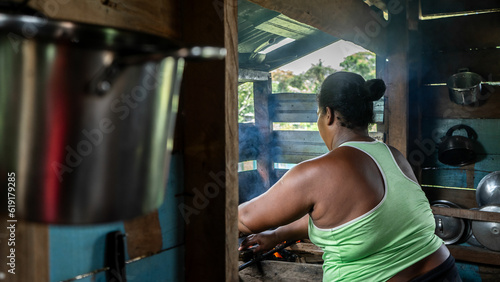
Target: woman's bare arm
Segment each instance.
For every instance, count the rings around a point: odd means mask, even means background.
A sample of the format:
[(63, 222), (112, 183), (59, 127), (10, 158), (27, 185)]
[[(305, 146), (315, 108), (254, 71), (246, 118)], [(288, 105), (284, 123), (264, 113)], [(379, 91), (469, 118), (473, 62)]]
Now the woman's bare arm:
[(251, 200), (240, 205), (238, 209), (238, 227), (240, 232), (244, 234), (255, 234), (273, 228), (289, 224), (303, 217), (311, 211), (314, 205), (314, 182), (316, 178), (314, 174), (317, 173), (316, 164), (310, 162), (306, 162), (298, 165), (288, 171), (276, 184), (263, 194)]
[(255, 245), (259, 245), (254, 249), (254, 252), (262, 252), (267, 251), (273, 248), (278, 244), (285, 241), (294, 241), (308, 238), (308, 225), (309, 215), (306, 215), (298, 220), (286, 225), (270, 231), (266, 231), (248, 236), (241, 244), (239, 251)]

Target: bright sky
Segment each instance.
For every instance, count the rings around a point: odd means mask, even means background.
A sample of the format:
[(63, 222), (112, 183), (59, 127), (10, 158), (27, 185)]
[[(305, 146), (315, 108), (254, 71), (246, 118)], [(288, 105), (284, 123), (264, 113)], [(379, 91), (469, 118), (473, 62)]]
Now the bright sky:
[(336, 42), (317, 51), (303, 57), (293, 62), (283, 66), (278, 69), (282, 70), (291, 71), (295, 74), (299, 74), (305, 72), (310, 68), (312, 64), (317, 64), (321, 60), (324, 66), (329, 66), (337, 70), (341, 70), (339, 65), (346, 57), (358, 52), (364, 52), (368, 50), (353, 43), (348, 41), (341, 40)]

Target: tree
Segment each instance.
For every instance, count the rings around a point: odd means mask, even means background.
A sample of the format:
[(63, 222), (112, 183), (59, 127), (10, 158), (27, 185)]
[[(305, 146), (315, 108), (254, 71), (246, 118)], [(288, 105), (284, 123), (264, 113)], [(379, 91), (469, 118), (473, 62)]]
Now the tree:
[[(289, 92), (302, 93), (316, 93), (324, 79), (329, 75), (337, 71), (329, 66), (324, 66), (320, 59), (317, 64), (311, 64), (311, 66), (306, 72), (296, 75), (292, 72), (278, 69), (272, 72), (272, 93), (285, 93)], [(359, 52), (347, 57), (340, 64), (341, 70), (358, 73), (367, 80), (375, 78), (376, 72), (375, 66), (376, 60), (375, 54), (371, 52)], [(253, 83), (247, 82), (238, 86), (238, 119), (240, 123), (245, 122), (254, 122), (253, 87)]]
[(254, 122), (254, 109), (253, 86), (253, 82), (246, 82), (238, 85), (238, 123), (245, 123)]
[(329, 66), (324, 66), (322, 61), (320, 59), (317, 64), (312, 64), (310, 68), (306, 72), (296, 75), (295, 75), (290, 71), (277, 70), (272, 72), (273, 90), (276, 93), (297, 92), (316, 93), (320, 85), (325, 77), (336, 71)]
[(375, 66), (376, 62), (376, 57), (374, 53), (370, 52), (359, 52), (347, 57), (346, 57), (344, 61), (340, 63), (343, 71), (345, 71), (357, 73), (367, 80), (376, 78), (376, 70)]

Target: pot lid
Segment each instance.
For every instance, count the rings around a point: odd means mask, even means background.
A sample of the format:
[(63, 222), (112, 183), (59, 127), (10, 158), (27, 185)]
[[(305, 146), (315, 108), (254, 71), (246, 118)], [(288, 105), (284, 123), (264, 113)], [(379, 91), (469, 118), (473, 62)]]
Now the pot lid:
[[(443, 240), (445, 244), (451, 244), (455, 243), (461, 239), (463, 235), (465, 228), (465, 224), (463, 220), (459, 218), (452, 217), (440, 215), (435, 214), (434, 216), (436, 225), (435, 230), (435, 234)], [(448, 204), (443, 201), (438, 202), (440, 203), (433, 203), (432, 206), (449, 208), (454, 206)]]
[(482, 178), (477, 187), (476, 192), (476, 199), (478, 206), (495, 205), (500, 205), (500, 171), (496, 171), (489, 174)]
[[(480, 243), (485, 247), (491, 250), (496, 251), (500, 251), (500, 223), (493, 222), (477, 221), (472, 221), (472, 230), (475, 237), (479, 243)], [(479, 211), (496, 212), (500, 212), (500, 206), (491, 205), (489, 206), (480, 207)]]

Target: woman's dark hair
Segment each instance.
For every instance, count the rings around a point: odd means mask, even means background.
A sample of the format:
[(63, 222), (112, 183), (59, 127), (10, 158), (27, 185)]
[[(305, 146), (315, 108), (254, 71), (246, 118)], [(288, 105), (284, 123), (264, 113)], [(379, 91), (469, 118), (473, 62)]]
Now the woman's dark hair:
[(332, 111), (337, 111), (341, 116), (337, 117), (343, 126), (349, 128), (361, 127), (366, 128), (368, 124), (373, 122), (373, 102), (379, 99), (384, 95), (386, 88), (385, 83), (380, 79), (373, 79), (365, 81), (363, 77), (357, 74), (348, 72), (336, 72), (326, 78), (322, 84), (319, 92), (317, 96), (318, 106), (324, 112), (328, 106)]

